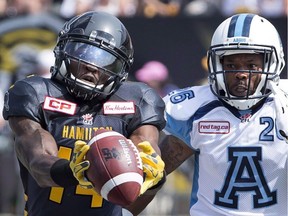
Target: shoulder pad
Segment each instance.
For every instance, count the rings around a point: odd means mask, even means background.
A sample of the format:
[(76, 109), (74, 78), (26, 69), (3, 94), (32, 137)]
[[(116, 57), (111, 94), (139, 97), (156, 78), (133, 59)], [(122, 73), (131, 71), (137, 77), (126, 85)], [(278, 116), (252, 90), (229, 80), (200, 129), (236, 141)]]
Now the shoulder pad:
[(176, 90), (172, 92), (163, 99), (166, 105), (166, 113), (174, 117), (175, 119), (180, 120), (186, 120), (188, 119), (201, 107), (218, 98), (212, 94), (209, 84), (204, 86), (200, 86), (190, 87), (178, 90)]

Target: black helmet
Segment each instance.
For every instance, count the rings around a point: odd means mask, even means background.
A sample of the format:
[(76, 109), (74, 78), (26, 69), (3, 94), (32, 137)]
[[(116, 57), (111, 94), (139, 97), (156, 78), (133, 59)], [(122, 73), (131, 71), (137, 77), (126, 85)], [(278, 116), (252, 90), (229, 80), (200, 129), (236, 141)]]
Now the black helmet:
[[(86, 100), (99, 96), (104, 98), (114, 92), (121, 83), (127, 79), (128, 72), (133, 62), (133, 46), (128, 31), (119, 19), (107, 13), (99, 12), (87, 12), (77, 16), (66, 22), (58, 37), (57, 44), (54, 50), (56, 60), (54, 66), (51, 70), (52, 74), (52, 79), (56, 79), (64, 82), (70, 93), (79, 98)], [(82, 64), (91, 67), (95, 67), (100, 73), (100, 77), (96, 82), (87, 82), (71, 72), (71, 68), (78, 70)], [(74, 66), (70, 68), (72, 62), (74, 62)]]

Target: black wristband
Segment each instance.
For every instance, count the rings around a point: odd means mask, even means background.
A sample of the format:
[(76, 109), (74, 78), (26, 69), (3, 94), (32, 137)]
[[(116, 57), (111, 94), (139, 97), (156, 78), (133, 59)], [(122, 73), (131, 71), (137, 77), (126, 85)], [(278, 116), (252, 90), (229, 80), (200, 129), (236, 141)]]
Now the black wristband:
[(52, 166), (50, 170), (50, 175), (54, 182), (60, 186), (63, 187), (75, 186), (78, 185), (78, 181), (77, 180), (74, 176), (72, 170), (71, 171), (69, 164), (71, 162), (65, 159), (59, 159), (61, 160), (57, 160)]

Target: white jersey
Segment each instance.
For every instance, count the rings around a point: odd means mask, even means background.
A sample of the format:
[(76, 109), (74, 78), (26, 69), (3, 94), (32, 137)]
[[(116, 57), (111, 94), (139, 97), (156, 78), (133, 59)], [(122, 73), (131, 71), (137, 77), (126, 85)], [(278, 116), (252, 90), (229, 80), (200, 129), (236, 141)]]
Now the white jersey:
[(164, 131), (181, 139), (191, 148), (196, 150), (195, 161), (195, 170), (192, 187), (190, 210), (190, 216), (218, 216), (222, 215), (231, 216), (287, 216), (287, 161), (288, 145), (277, 132), (275, 128), (275, 107), (272, 94), (258, 110), (239, 111), (232, 107), (222, 103), (210, 92), (210, 87), (208, 85), (188, 88), (172, 92), (164, 98), (166, 105), (166, 115), (167, 124)]

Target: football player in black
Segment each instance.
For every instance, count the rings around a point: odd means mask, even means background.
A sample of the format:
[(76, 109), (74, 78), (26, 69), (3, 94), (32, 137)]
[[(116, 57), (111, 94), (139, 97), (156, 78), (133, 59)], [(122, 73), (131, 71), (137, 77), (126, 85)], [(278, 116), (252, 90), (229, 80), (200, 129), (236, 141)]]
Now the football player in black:
[[(165, 181), (164, 163), (161, 159), (158, 145), (159, 131), (165, 126), (163, 101), (154, 90), (142, 83), (126, 81), (129, 69), (133, 61), (133, 48), (129, 34), (124, 25), (115, 17), (105, 13), (97, 12), (87, 12), (68, 21), (60, 32), (55, 50), (55, 65), (51, 67), (52, 79), (47, 79), (34, 76), (16, 82), (5, 95), (5, 106), (3, 110), (3, 116), (9, 123), (15, 135), (15, 150), (20, 163), (20, 170), (26, 198), (25, 215), (32, 216), (60, 216), (67, 215), (71, 216), (122, 215), (122, 208), (105, 200), (93, 190), (92, 185), (84, 175), (89, 166), (89, 162), (85, 160), (85, 155), (90, 147), (85, 143), (93, 137), (93, 133), (100, 128), (104, 128), (119, 132), (131, 139), (134, 144), (138, 146), (143, 161), (144, 179), (139, 198), (145, 199), (145, 194), (152, 193)], [(129, 208), (135, 215), (140, 212), (133, 212), (133, 205)]]

